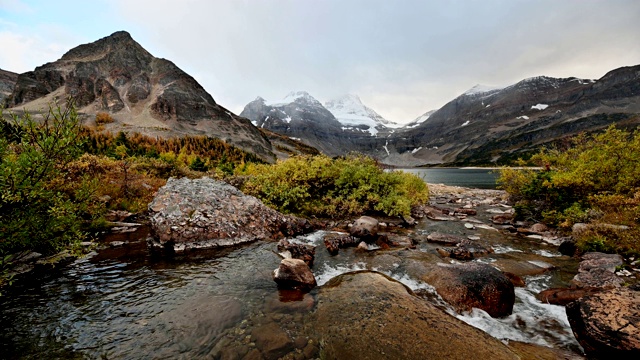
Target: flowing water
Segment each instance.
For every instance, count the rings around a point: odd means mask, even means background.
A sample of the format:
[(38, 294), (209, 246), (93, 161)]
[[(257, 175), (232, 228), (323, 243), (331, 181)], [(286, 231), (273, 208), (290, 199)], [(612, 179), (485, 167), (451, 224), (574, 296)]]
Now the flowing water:
[[(308, 294), (278, 290), (270, 276), (281, 260), (275, 252), (277, 244), (259, 242), (238, 247), (198, 253), (198, 257), (169, 259), (151, 256), (144, 241), (149, 229), (142, 228), (134, 233), (106, 236), (103, 242), (125, 241), (124, 246), (106, 248), (53, 273), (46, 273), (31, 281), (21, 281), (4, 291), (0, 301), (0, 358), (101, 358), (105, 359), (212, 358), (243, 358), (261, 353), (265, 358), (276, 358), (284, 353), (295, 354), (294, 358), (312, 358), (319, 355), (319, 346), (306, 317), (313, 311), (317, 289)], [(498, 338), (518, 340), (578, 352), (582, 351), (572, 334), (563, 307), (540, 303), (534, 294), (549, 287), (566, 286), (577, 268), (577, 262), (558, 253), (555, 248), (540, 241), (484, 229), (467, 230), (460, 221), (442, 222), (423, 220), (414, 229), (417, 234), (436, 231), (463, 236), (476, 235), (496, 252), (475, 260), (490, 263), (505, 261), (553, 264), (556, 270), (525, 277), (526, 287), (516, 289), (516, 302), (513, 314), (500, 320), (492, 318), (480, 310), (459, 314), (441, 300), (432, 288), (413, 273), (411, 264), (446, 261), (437, 257), (434, 244), (420, 242), (415, 250), (397, 249), (360, 252), (343, 248), (337, 256), (330, 256), (321, 242), (325, 232), (321, 231), (291, 240), (318, 246), (313, 271), (320, 286), (336, 275), (351, 271), (367, 269), (382, 272), (416, 290), (421, 289), (427, 300), (460, 319)], [(273, 352), (279, 330), (291, 340)], [(486, 222), (491, 213), (481, 212), (476, 218)]]

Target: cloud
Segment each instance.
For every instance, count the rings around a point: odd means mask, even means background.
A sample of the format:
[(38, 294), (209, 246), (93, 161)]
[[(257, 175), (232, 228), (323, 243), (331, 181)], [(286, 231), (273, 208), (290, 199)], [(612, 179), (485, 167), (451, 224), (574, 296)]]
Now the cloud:
[[(200, 82), (218, 102), (236, 112), (240, 112), (244, 105), (259, 95), (267, 99), (279, 99), (292, 90), (306, 90), (322, 101), (344, 93), (357, 93), (365, 103), (390, 120), (406, 122), (429, 110), (439, 107), (478, 83), (489, 85), (509, 85), (529, 76), (541, 76), (598, 78), (616, 67), (640, 64), (640, 46), (636, 38), (640, 31), (640, 2), (635, 0), (585, 1), (526, 0), (442, 1), (331, 0), (317, 1), (270, 0), (189, 0), (178, 2), (170, 0), (116, 0), (71, 7), (69, 16), (79, 21), (66, 21), (66, 16), (48, 16), (47, 25), (59, 18), (57, 26), (69, 32), (59, 31), (57, 35), (44, 25), (11, 29), (0, 23), (0, 39), (9, 51), (0, 53), (0, 67), (21, 71), (59, 58), (64, 51), (83, 42), (96, 40), (116, 30), (126, 30), (152, 54), (169, 59)], [(21, 2), (1, 0), (0, 6), (20, 7)], [(105, 32), (96, 38), (84, 39), (99, 32)], [(74, 42), (70, 34), (80, 38)]]

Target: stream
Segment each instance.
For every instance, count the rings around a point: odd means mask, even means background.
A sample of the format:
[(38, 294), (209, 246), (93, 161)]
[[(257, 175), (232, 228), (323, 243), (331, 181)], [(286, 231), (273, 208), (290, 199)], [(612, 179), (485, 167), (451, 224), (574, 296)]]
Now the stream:
[[(278, 290), (270, 275), (280, 262), (275, 243), (258, 242), (242, 246), (198, 253), (196, 257), (169, 259), (153, 256), (147, 250), (145, 240), (149, 228), (143, 227), (132, 233), (106, 235), (101, 242), (125, 245), (106, 248), (74, 262), (56, 272), (48, 273), (30, 281), (21, 281), (6, 290), (0, 300), (1, 358), (125, 359), (192, 358), (272, 358), (270, 349), (276, 347), (292, 359), (319, 358), (321, 345), (308, 323), (308, 315), (313, 311), (317, 289), (305, 294)], [(414, 277), (406, 265), (408, 261), (443, 262), (454, 260), (439, 258), (432, 243), (420, 242), (415, 250), (401, 249), (377, 250), (362, 253), (350, 248), (340, 250), (338, 255), (330, 257), (322, 242), (325, 231), (320, 231), (291, 240), (295, 242), (317, 245), (313, 271), (320, 286), (341, 273), (365, 269), (379, 271), (403, 283), (413, 290), (421, 289), (430, 295), (427, 300), (470, 325), (477, 327), (500, 339), (512, 339), (582, 353), (572, 333), (563, 307), (541, 303), (534, 295), (549, 287), (566, 286), (576, 271), (578, 261), (559, 254), (554, 247), (538, 240), (487, 229), (463, 227), (464, 221), (435, 221), (422, 219), (413, 230), (417, 234), (427, 234), (436, 231), (463, 236), (478, 236), (495, 251), (475, 260), (490, 263), (503, 261), (552, 264), (554, 269), (543, 273), (523, 277), (527, 287), (516, 288), (516, 302), (512, 315), (497, 320), (480, 310), (459, 314), (440, 299), (431, 286)], [(486, 211), (489, 205), (482, 205), (474, 218), (487, 224), (491, 214)], [(289, 341), (282, 343), (272, 328), (287, 334)]]

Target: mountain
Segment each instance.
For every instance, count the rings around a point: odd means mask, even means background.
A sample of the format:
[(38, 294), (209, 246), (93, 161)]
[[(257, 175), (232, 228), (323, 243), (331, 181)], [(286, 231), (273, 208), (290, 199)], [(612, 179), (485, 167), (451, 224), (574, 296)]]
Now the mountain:
[(406, 165), (451, 163), (470, 164), (477, 163), (504, 162), (548, 144), (578, 133), (598, 131), (614, 123), (621, 127), (634, 127), (640, 125), (640, 65), (615, 69), (596, 81), (574, 78), (555, 78), (542, 76), (526, 79), (508, 87), (496, 88), (476, 86), (448, 103), (422, 120), (418, 119), (390, 138), (387, 148), (391, 152), (383, 161)]
[(431, 110), (421, 115), (412, 121), (408, 123), (403, 126), (403, 129), (409, 129), (418, 126), (425, 121), (428, 120), (431, 115), (437, 111), (435, 110)]
[(301, 141), (306, 144), (316, 148), (328, 155), (333, 156), (343, 155), (351, 151), (359, 150), (361, 141), (367, 143), (372, 134), (363, 126), (345, 126), (326, 108), (316, 99), (305, 91), (295, 91), (290, 93), (281, 100), (273, 101), (267, 101), (260, 97), (246, 105), (240, 115), (251, 120), (254, 125)]
[(367, 132), (372, 136), (377, 136), (380, 131), (382, 136), (390, 133), (390, 128), (396, 128), (401, 126), (397, 124), (385, 119), (372, 109), (364, 105), (357, 95), (350, 94), (335, 98), (325, 102), (325, 108), (330, 111), (339, 122), (346, 128), (357, 131)]
[(120, 31), (92, 43), (81, 45), (68, 51), (61, 59), (38, 67), (33, 71), (18, 75), (13, 89), (4, 101), (7, 106), (18, 111), (22, 109), (39, 111), (56, 98), (60, 99), (73, 96), (85, 122), (90, 123), (97, 112), (109, 112), (116, 121), (105, 126), (110, 131), (140, 132), (149, 136), (172, 137), (187, 135), (205, 135), (215, 137), (258, 155), (267, 161), (273, 161), (275, 157), (269, 140), (246, 119), (235, 115), (217, 103), (194, 78), (184, 72), (169, 60), (154, 57), (132, 38), (128, 32)]
[(18, 74), (4, 70), (0, 69), (0, 104), (2, 104), (7, 97), (11, 95), (16, 82), (17, 82)]

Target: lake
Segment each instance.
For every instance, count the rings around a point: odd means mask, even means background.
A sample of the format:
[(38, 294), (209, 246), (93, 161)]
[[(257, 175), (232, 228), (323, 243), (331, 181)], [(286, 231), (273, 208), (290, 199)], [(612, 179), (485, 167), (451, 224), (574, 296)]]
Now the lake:
[(397, 169), (407, 172), (415, 174), (422, 178), (426, 183), (442, 184), (454, 186), (460, 186), (472, 188), (492, 189), (496, 189), (496, 181), (498, 174), (495, 169), (469, 168), (409, 168), (405, 169)]

